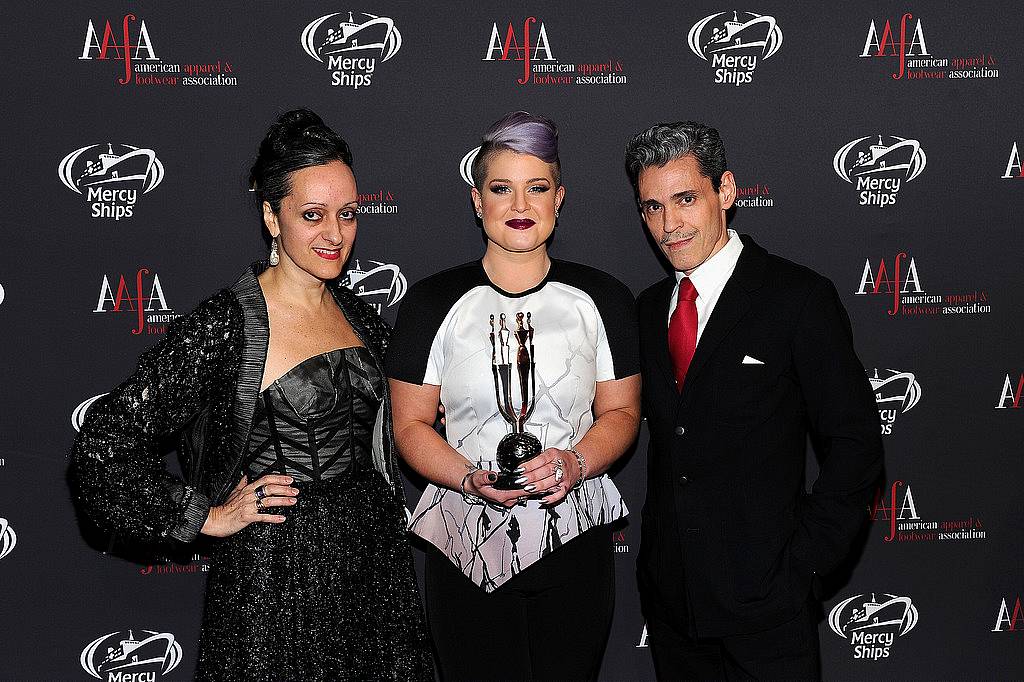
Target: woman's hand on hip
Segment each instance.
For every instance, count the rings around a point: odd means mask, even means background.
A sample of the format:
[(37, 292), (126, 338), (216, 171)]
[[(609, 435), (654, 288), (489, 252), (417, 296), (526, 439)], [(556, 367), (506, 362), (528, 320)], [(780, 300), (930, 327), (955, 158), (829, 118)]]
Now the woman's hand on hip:
[(223, 505), (213, 506), (200, 532), (215, 537), (226, 537), (236, 533), (254, 522), (271, 523), (283, 523), (287, 517), (277, 514), (261, 513), (261, 508), (265, 510), (274, 507), (293, 506), (300, 491), (290, 485), (293, 481), (292, 477), (284, 475), (265, 475), (250, 483), (244, 475), (232, 491)]

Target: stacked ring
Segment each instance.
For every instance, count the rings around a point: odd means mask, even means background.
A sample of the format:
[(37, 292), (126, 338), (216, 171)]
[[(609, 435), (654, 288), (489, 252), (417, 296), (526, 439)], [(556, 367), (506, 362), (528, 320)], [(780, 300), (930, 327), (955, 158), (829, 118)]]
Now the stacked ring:
[(255, 506), (258, 513), (263, 513), (266, 509), (263, 503), (261, 498), (257, 498), (255, 501)]
[(261, 500), (267, 496), (266, 490), (263, 485), (255, 487), (254, 491), (257, 501)]
[(561, 459), (555, 459), (554, 462), (555, 471), (554, 472), (554, 478), (556, 483), (560, 483), (564, 479), (563, 463)]

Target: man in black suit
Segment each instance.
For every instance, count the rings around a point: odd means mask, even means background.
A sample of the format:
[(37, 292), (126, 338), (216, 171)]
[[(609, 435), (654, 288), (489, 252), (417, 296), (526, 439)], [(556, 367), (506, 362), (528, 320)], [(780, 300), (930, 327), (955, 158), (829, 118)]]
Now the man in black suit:
[[(815, 576), (829, 573), (843, 560), (867, 516), (866, 509), (883, 463), (877, 410), (866, 374), (855, 353), (849, 321), (832, 282), (811, 270), (770, 254), (749, 238), (727, 229), (726, 212), (735, 200), (736, 186), (717, 130), (695, 122), (658, 125), (636, 135), (627, 145), (626, 164), (644, 222), (676, 274), (649, 288), (638, 297), (644, 406), (650, 434), (647, 499), (643, 510), (638, 579), (658, 679), (817, 679), (820, 675), (816, 606), (812, 592)], [(805, 492), (804, 473), (808, 435), (818, 455), (820, 470), (809, 495)]]

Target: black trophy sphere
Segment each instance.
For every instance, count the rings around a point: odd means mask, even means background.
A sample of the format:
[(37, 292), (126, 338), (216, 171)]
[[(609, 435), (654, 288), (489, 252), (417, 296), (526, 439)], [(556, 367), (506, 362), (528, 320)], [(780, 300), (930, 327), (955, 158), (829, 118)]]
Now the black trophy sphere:
[(496, 448), (496, 460), (502, 472), (510, 472), (517, 468), (521, 463), (538, 455), (543, 450), (538, 438), (530, 433), (510, 433), (503, 437)]

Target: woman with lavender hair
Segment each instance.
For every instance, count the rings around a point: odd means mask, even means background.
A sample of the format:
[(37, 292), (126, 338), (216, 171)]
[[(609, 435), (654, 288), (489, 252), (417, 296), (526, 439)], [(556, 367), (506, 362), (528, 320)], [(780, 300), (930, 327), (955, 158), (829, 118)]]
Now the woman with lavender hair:
[[(626, 515), (626, 507), (606, 471), (636, 438), (640, 412), (640, 382), (632, 295), (626, 287), (602, 271), (549, 257), (547, 249), (563, 199), (555, 124), (543, 117), (515, 111), (491, 125), (472, 166), (472, 198), (487, 241), (482, 259), (430, 276), (410, 289), (400, 312), (385, 365), (392, 391), (396, 443), (404, 460), (430, 482), (412, 515), (411, 530), (430, 543), (426, 565), (426, 603), (443, 679), (449, 680), (517, 679), (595, 679), (611, 623), (614, 598), (614, 572), (610, 524)], [(495, 453), (500, 440), (520, 429), (536, 437), (539, 453), (516, 468), (510, 481), (500, 475)], [(438, 401), (446, 408), (446, 438), (433, 431)], [(513, 388), (496, 388), (502, 361)], [(525, 392), (518, 379), (520, 367), (528, 380)], [(498, 406), (498, 395), (512, 406)]]

